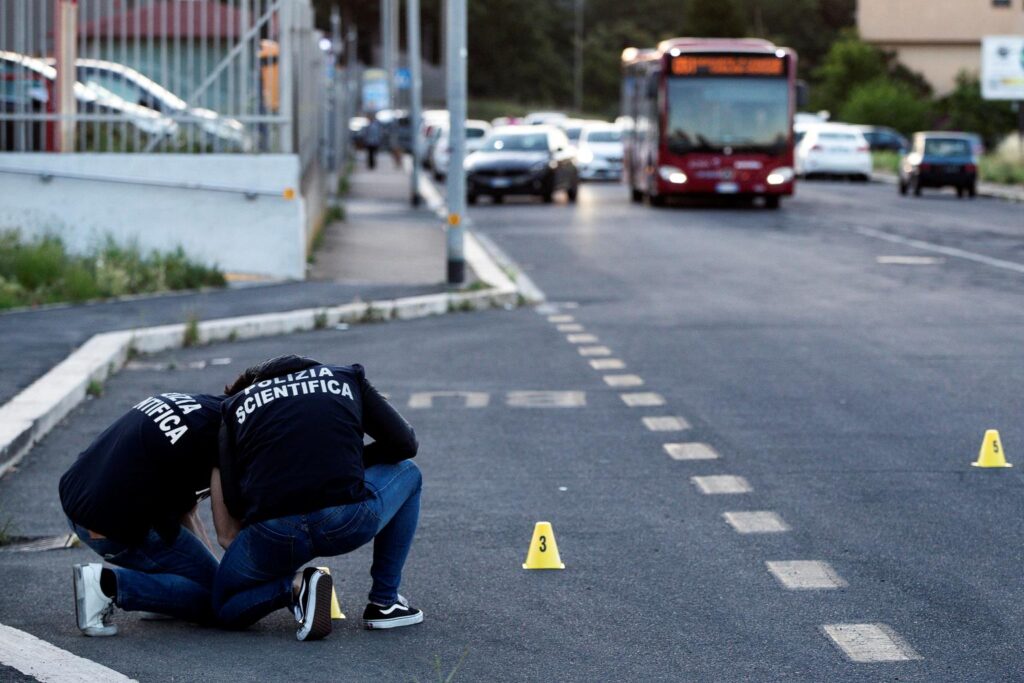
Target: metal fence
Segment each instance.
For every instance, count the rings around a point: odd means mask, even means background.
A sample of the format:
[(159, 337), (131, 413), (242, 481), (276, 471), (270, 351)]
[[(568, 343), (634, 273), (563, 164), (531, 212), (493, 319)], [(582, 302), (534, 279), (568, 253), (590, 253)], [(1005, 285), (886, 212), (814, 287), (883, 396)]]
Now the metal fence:
[[(326, 62), (308, 0), (77, 0), (0, 0), (0, 151), (53, 151), (223, 153), (279, 152), (300, 154), (303, 168), (321, 152), (325, 124), (341, 119), (324, 111), (330, 100), (323, 92), (339, 83), (332, 63)], [(74, 64), (73, 105), (60, 103), (60, 66)]]

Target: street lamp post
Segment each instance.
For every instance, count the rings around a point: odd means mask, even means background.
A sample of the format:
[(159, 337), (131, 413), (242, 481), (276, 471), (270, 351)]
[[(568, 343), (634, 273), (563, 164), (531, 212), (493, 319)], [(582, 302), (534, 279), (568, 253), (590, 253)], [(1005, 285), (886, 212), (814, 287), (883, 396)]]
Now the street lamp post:
[(467, 48), (466, 0), (447, 0), (447, 11), (446, 43), (447, 51), (447, 98), (450, 121), (449, 135), (450, 155), (447, 177), (447, 280), (449, 284), (460, 284), (465, 281), (464, 240), (463, 228), (466, 193), (464, 164), (465, 144)]
[(406, 0), (407, 6), (407, 48), (410, 78), (410, 103), (409, 110), (411, 133), (411, 153), (412, 157), (411, 186), (411, 204), (417, 207), (420, 203), (420, 195), (418, 189), (420, 166), (420, 152), (418, 144), (418, 133), (420, 126), (422, 90), (420, 42), (420, 15), (419, 0)]

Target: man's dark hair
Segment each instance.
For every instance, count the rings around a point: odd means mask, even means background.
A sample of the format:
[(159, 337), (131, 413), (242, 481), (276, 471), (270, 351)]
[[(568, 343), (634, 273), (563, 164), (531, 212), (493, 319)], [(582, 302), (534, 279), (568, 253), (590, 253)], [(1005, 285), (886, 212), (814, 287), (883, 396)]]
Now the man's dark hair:
[(225, 393), (230, 397), (251, 385), (260, 381), (273, 378), (321, 364), (319, 361), (309, 358), (290, 354), (272, 358), (252, 366), (243, 371), (232, 384), (225, 386)]

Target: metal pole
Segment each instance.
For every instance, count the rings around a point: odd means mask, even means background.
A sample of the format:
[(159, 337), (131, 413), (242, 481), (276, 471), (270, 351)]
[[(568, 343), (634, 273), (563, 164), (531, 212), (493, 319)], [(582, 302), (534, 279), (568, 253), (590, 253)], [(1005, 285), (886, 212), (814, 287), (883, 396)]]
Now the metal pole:
[(280, 153), (291, 154), (295, 149), (294, 92), (294, 82), (296, 71), (294, 64), (294, 36), (295, 8), (292, 0), (285, 0), (280, 4), (279, 25), (279, 53), (278, 60), (279, 114), (281, 118), (280, 131)]
[(463, 224), (466, 195), (464, 165), (466, 105), (467, 41), (466, 0), (447, 0), (447, 99), (450, 118), (449, 142), (450, 146), (450, 158), (447, 176), (447, 279), (449, 284), (460, 284), (465, 281), (464, 240)]
[(381, 40), (381, 63), (382, 67), (385, 72), (385, 81), (386, 93), (385, 102), (388, 109), (392, 108), (393, 95), (392, 97), (393, 80), (392, 75), (394, 66), (391, 60), (392, 56), (391, 43), (391, 25), (390, 14), (393, 9), (393, 0), (381, 0), (381, 20), (380, 24)]
[(577, 113), (581, 112), (583, 107), (583, 54), (584, 0), (575, 0), (575, 19), (574, 42), (574, 107)]
[(351, 20), (348, 26), (346, 45), (347, 55), (346, 79), (347, 83), (346, 90), (347, 105), (346, 110), (347, 114), (343, 129), (345, 137), (346, 153), (346, 164), (355, 159), (355, 152), (348, 126), (349, 120), (361, 110), (361, 90), (356, 79), (358, 37), (355, 23)]
[(55, 89), (58, 103), (57, 111), (60, 116), (58, 124), (58, 151), (66, 153), (75, 152), (75, 136), (77, 103), (74, 92), (74, 85), (77, 79), (76, 65), (77, 31), (77, 0), (59, 0), (56, 9), (59, 28), (56, 41), (57, 52)]
[(409, 110), (411, 133), (412, 170), (411, 175), (411, 202), (413, 206), (417, 206), (421, 203), (418, 188), (420, 169), (420, 161), (418, 141), (421, 113), (422, 85), (421, 79), (420, 14), (419, 0), (406, 0), (407, 6), (407, 47), (410, 78), (410, 105)]
[(389, 20), (391, 23), (389, 34), (391, 39), (390, 46), (391, 53), (390, 57), (391, 69), (388, 74), (389, 82), (389, 105), (391, 109), (396, 109), (399, 105), (399, 99), (396, 84), (396, 74), (399, 67), (400, 39), (399, 21), (401, 8), (401, 0), (390, 0), (391, 4), (391, 8), (389, 12)]
[(342, 111), (344, 104), (339, 102), (339, 93), (340, 83), (338, 67), (338, 57), (342, 49), (342, 37), (340, 7), (334, 6), (331, 11), (330, 19), (331, 33), (331, 48), (329, 52), (331, 80), (328, 96), (328, 111), (330, 112), (328, 120), (328, 167), (331, 172), (336, 172), (341, 168), (340, 158), (343, 154), (343, 148), (340, 144), (344, 118)]

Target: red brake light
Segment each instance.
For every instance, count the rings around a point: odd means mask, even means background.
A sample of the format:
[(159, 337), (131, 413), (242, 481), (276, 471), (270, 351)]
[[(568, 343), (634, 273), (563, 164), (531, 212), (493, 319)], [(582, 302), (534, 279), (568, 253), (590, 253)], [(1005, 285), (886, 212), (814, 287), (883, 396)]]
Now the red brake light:
[(974, 173), (978, 170), (977, 169), (976, 165), (972, 163), (965, 165), (964, 170), (969, 173)]
[(926, 171), (930, 170), (931, 166), (930, 164), (926, 163), (922, 163), (920, 164), (919, 165), (919, 170), (922, 171)]
[(858, 146), (857, 149), (858, 152), (868, 152), (869, 150), (869, 146), (865, 145), (861, 146)]

